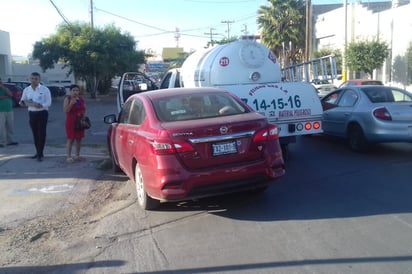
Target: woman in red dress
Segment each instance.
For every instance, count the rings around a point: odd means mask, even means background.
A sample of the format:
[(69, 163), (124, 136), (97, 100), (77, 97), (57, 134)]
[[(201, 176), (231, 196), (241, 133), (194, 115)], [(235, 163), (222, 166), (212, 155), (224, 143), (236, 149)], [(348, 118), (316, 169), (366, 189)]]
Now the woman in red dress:
[[(74, 162), (76, 160), (81, 160), (80, 154), (81, 142), (82, 138), (84, 138), (84, 129), (75, 129), (76, 119), (79, 117), (84, 117), (86, 110), (85, 101), (80, 95), (80, 89), (78, 85), (70, 85), (70, 95), (65, 98), (63, 104), (63, 108), (66, 114), (66, 120), (65, 125), (67, 140), (67, 146), (66, 144), (67, 152), (67, 162), (70, 163)], [(74, 159), (72, 158), (71, 153), (74, 140), (76, 143), (76, 155)]]

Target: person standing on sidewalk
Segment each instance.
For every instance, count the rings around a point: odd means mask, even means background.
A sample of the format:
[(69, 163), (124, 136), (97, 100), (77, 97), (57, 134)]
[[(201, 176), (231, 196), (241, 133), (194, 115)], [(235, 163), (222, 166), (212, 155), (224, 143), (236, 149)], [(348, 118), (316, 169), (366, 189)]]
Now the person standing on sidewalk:
[(30, 158), (36, 159), (41, 162), (44, 156), (43, 151), (45, 146), (46, 138), (47, 127), (48, 117), (48, 109), (52, 103), (50, 90), (45, 86), (40, 84), (40, 74), (37, 72), (33, 72), (31, 75), (31, 85), (24, 89), (20, 103), (21, 106), (27, 106), (29, 115), (29, 123), (32, 131), (36, 153), (36, 154)]
[[(84, 129), (75, 129), (76, 119), (84, 116), (86, 111), (85, 101), (81, 95), (80, 97), (80, 87), (77, 85), (70, 85), (70, 95), (65, 98), (63, 104), (63, 109), (66, 114), (66, 120), (65, 125), (67, 140), (67, 145), (66, 143), (67, 151), (67, 157), (66, 162), (71, 163), (75, 161), (80, 161), (81, 159), (80, 155), (81, 143), (82, 138), (86, 135)], [(74, 141), (76, 144), (76, 157), (73, 159), (71, 155), (73, 143)]]
[(14, 129), (14, 117), (13, 108), (12, 93), (7, 87), (3, 85), (1, 78), (0, 79), (0, 147), (4, 147), (7, 145), (17, 145), (18, 143), (13, 141)]

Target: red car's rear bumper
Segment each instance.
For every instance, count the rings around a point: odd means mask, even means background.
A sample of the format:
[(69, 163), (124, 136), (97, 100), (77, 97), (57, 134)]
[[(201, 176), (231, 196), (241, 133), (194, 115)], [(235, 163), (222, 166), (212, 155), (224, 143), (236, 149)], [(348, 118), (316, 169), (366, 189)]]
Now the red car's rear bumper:
[(229, 167), (222, 167), (206, 170), (208, 171), (191, 171), (184, 169), (177, 170), (173, 169), (164, 170), (160, 169), (155, 170), (156, 176), (150, 176), (152, 180), (145, 180), (146, 190), (151, 197), (164, 201), (174, 201), (191, 199), (219, 195), (227, 193), (243, 191), (264, 187), (285, 174), (284, 164), (283, 160), (280, 156), (279, 159), (272, 162), (271, 167), (263, 161), (254, 162), (240, 166)]

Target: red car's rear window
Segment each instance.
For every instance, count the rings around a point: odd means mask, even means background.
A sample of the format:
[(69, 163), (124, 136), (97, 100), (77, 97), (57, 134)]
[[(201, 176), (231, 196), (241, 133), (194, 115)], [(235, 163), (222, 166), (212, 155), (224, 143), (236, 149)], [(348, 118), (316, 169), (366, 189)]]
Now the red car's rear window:
[(188, 96), (172, 96), (174, 97), (161, 98), (153, 100), (153, 106), (159, 120), (163, 122), (178, 121), (209, 118), (213, 117), (222, 116), (233, 115), (248, 112), (246, 108), (238, 102), (232, 97), (224, 93), (218, 94), (195, 94)]
[(364, 81), (360, 84), (363, 85), (382, 85), (384, 84), (380, 81), (372, 80), (370, 81)]

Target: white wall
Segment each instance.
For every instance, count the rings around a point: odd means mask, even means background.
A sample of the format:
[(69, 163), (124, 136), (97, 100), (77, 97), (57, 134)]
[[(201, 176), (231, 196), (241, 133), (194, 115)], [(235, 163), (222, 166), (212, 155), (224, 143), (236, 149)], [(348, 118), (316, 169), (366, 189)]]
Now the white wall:
[(2, 31), (0, 29), (0, 77), (5, 81), (7, 80), (7, 76), (11, 73), (11, 56), (10, 41), (10, 37), (8, 32)]
[[(368, 39), (370, 40), (379, 37), (380, 40), (387, 42), (391, 50), (391, 58), (385, 63), (383, 67), (374, 73), (375, 78), (383, 81), (387, 84), (401, 86), (412, 90), (412, 86), (406, 87), (406, 68), (407, 64), (405, 58), (406, 50), (412, 40), (412, 3), (374, 13), (358, 3), (347, 4), (347, 42)], [(315, 44), (312, 50), (316, 51), (325, 48), (340, 49), (343, 53), (344, 43), (344, 9), (342, 4), (342, 7), (320, 15), (316, 19), (314, 23), (314, 36), (313, 40)]]

